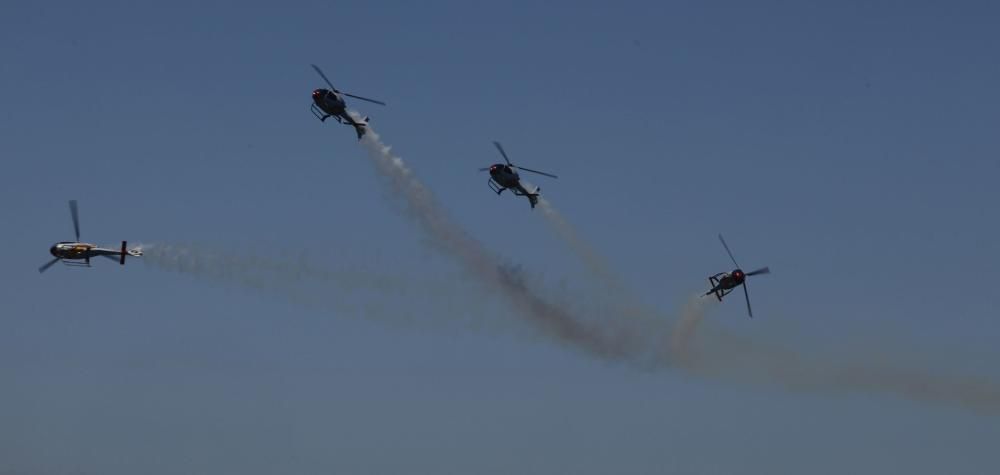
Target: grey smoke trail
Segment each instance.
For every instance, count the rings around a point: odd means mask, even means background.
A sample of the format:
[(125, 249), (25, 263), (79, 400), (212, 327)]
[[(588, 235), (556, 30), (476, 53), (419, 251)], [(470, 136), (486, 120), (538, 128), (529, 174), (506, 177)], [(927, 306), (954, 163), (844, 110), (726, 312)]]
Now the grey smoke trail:
[(905, 368), (866, 353), (864, 349), (852, 349), (851, 355), (811, 355), (773, 343), (735, 334), (720, 328), (703, 328), (708, 308), (714, 300), (695, 295), (684, 308), (671, 333), (671, 364), (695, 375), (731, 381), (742, 381), (754, 384), (776, 385), (791, 390), (822, 393), (863, 392), (892, 394), (913, 400), (956, 405), (970, 409), (995, 413), (1000, 412), (1000, 385), (989, 379), (964, 376), (946, 375), (923, 369)]
[(539, 204), (544, 216), (555, 232), (580, 259), (591, 273), (600, 279), (625, 307), (613, 309), (614, 315), (647, 332), (669, 333), (666, 346), (650, 351), (659, 356), (660, 363), (698, 375), (723, 379), (775, 384), (794, 390), (886, 392), (924, 401), (950, 403), (973, 409), (1000, 411), (1000, 385), (983, 379), (950, 377), (921, 370), (900, 368), (871, 357), (862, 360), (857, 354), (851, 363), (844, 357), (809, 357), (789, 349), (716, 330), (698, 339), (698, 331), (714, 299), (695, 294), (686, 302), (672, 328), (665, 332), (661, 324), (669, 319), (638, 304), (609, 265), (546, 200), (542, 199)]
[(694, 357), (691, 353), (694, 340), (698, 328), (707, 311), (707, 305), (712, 302), (699, 295), (693, 295), (681, 310), (679, 319), (670, 333), (669, 355), (673, 362), (682, 367), (690, 367)]
[(529, 278), (517, 269), (503, 262), (446, 215), (430, 191), (411, 172), (400, 157), (393, 155), (390, 147), (382, 143), (378, 134), (371, 127), (361, 141), (380, 176), (386, 179), (393, 194), (402, 199), (405, 215), (413, 219), (437, 249), (455, 258), (463, 267), (487, 286), (500, 291), (533, 325), (552, 337), (599, 356), (611, 358), (629, 358), (637, 347), (635, 341), (640, 335), (626, 327), (614, 328), (607, 325), (600, 326), (588, 324), (576, 318), (563, 307), (555, 305), (542, 297), (529, 282)]
[(546, 220), (553, 230), (569, 247), (571, 251), (579, 257), (589, 271), (597, 277), (613, 291), (620, 292), (625, 290), (625, 286), (618, 275), (611, 268), (608, 262), (582, 238), (576, 230), (554, 207), (546, 198), (540, 197), (538, 206)]
[(925, 371), (901, 369), (872, 360), (861, 360), (857, 363), (842, 363), (843, 358), (809, 358), (799, 352), (721, 331), (705, 332), (703, 326), (707, 300), (694, 298), (684, 309), (672, 333), (660, 330), (670, 322), (664, 317), (649, 319), (645, 312), (604, 315), (602, 320), (591, 321), (577, 311), (570, 313), (565, 305), (556, 305), (542, 297), (537, 285), (526, 274), (502, 262), (446, 215), (429, 191), (379, 137), (373, 130), (361, 140), (380, 175), (386, 179), (394, 195), (403, 201), (406, 215), (414, 220), (440, 250), (451, 256), (486, 285), (501, 292), (535, 326), (551, 337), (602, 358), (621, 359), (642, 363), (648, 355), (659, 358), (654, 366), (677, 367), (696, 375), (724, 380), (776, 385), (790, 389), (828, 392), (861, 391), (887, 393), (922, 401), (940, 402), (993, 412), (1000, 411), (1000, 385), (985, 379), (947, 377)]
[(259, 289), (286, 290), (304, 282), (321, 282), (334, 284), (335, 289), (346, 291), (372, 289), (388, 292), (403, 292), (409, 284), (398, 278), (374, 273), (358, 267), (345, 266), (339, 270), (331, 270), (313, 265), (307, 253), (303, 252), (295, 256), (285, 254), (237, 253), (199, 245), (168, 243), (146, 243), (139, 246), (145, 251), (141, 262), (161, 269)]
[[(344, 314), (359, 315), (385, 321), (420, 324), (451, 322), (477, 329), (493, 327), (496, 322), (483, 320), (482, 311), (474, 316), (464, 310), (484, 297), (480, 288), (469, 284), (459, 276), (444, 276), (428, 279), (426, 275), (405, 276), (395, 267), (391, 276), (371, 269), (388, 267), (369, 262), (359, 265), (340, 260), (335, 267), (317, 265), (308, 252), (291, 253), (287, 252), (253, 253), (239, 252), (202, 245), (170, 243), (148, 243), (140, 246), (144, 252), (141, 262), (155, 269), (178, 273), (279, 297), (292, 303), (323, 310), (336, 310)], [(392, 302), (406, 301), (408, 305), (389, 308), (388, 294), (395, 297)], [(428, 311), (428, 306), (444, 307), (436, 311)], [(422, 311), (415, 312), (414, 307), (420, 307)]]
[(926, 371), (895, 367), (874, 358), (861, 359), (855, 354), (853, 362), (847, 362), (845, 357), (809, 357), (789, 349), (716, 330), (698, 339), (699, 328), (715, 300), (698, 294), (691, 297), (680, 311), (678, 320), (669, 331), (664, 332), (662, 323), (670, 320), (636, 303), (625, 286), (598, 252), (588, 245), (569, 222), (559, 214), (549, 202), (543, 199), (539, 203), (543, 215), (556, 233), (580, 259), (591, 273), (598, 277), (619, 299), (618, 304), (628, 306), (613, 309), (614, 315), (647, 332), (670, 334), (665, 347), (650, 351), (659, 356), (660, 363), (703, 376), (760, 383), (778, 384), (789, 389), (833, 392), (838, 391), (859, 391), (892, 393), (917, 400), (957, 404), (969, 408), (1000, 412), (1000, 385), (983, 379), (948, 377)]
[(626, 326), (632, 334), (643, 335), (641, 343), (647, 348), (633, 348), (633, 353), (651, 357), (654, 365), (663, 361), (663, 355), (669, 355), (669, 348), (664, 348), (661, 339), (657, 337), (669, 333), (669, 319), (665, 316), (643, 303), (612, 268), (609, 262), (581, 236), (574, 226), (555, 209), (551, 202), (544, 198), (539, 197), (539, 207), (545, 220), (555, 234), (583, 264), (588, 273), (595, 277), (602, 286), (599, 290), (601, 301), (589, 303), (591, 308), (598, 308), (606, 316), (610, 316), (621, 326)]

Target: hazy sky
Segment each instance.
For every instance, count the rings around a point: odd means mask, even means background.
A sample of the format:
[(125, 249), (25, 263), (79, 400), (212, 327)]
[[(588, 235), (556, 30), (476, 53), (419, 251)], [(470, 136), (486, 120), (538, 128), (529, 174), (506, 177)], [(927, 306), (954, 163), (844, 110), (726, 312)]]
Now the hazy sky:
[[(1000, 6), (985, 2), (366, 2), (155, 2), (151, 3), (7, 2), (0, 9), (0, 226), (8, 251), (0, 279), (0, 474), (550, 473), (849, 473), (976, 474), (1000, 472), (1000, 403), (960, 404), (961, 395), (921, 396), (968, 377), (988, 394), (1000, 386), (1000, 294), (996, 290), (1000, 124)], [(513, 162), (560, 175), (532, 180), (585, 240), (610, 264), (632, 296), (669, 330), (691, 295), (707, 289), (706, 276), (733, 268), (714, 236), (722, 231), (745, 268), (769, 265), (774, 274), (750, 280), (756, 318), (748, 320), (739, 295), (709, 309), (702, 333), (729, 336), (702, 350), (721, 371), (698, 372), (600, 357), (546, 336), (501, 292), (475, 277), (415, 222), (347, 127), (316, 121), (308, 111), (311, 90), (323, 85), (308, 64), (319, 64), (341, 90), (387, 101), (388, 107), (353, 102), (463, 229), (526, 276), (539, 294), (600, 326), (626, 318), (601, 306), (621, 303), (524, 198), (494, 195), (477, 169), (500, 159), (489, 141), (501, 140)], [(39, 276), (52, 242), (73, 239), (67, 200), (80, 200), (83, 240), (107, 245), (125, 239), (160, 251), (123, 267), (101, 259), (89, 270), (55, 267)], [(844, 368), (898, 368), (845, 377)], [(775, 360), (748, 370), (764, 353)]]

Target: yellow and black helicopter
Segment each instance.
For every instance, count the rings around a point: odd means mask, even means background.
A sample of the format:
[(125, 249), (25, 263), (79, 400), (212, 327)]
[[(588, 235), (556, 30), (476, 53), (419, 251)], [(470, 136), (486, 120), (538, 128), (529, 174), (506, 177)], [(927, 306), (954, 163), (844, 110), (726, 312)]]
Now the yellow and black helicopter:
[(56, 263), (62, 261), (65, 265), (83, 267), (90, 267), (90, 258), (98, 256), (102, 256), (109, 259), (118, 261), (121, 265), (125, 264), (126, 256), (140, 257), (144, 254), (140, 248), (127, 249), (127, 241), (122, 241), (120, 249), (103, 248), (93, 244), (80, 242), (80, 230), (77, 200), (70, 200), (69, 205), (74, 227), (76, 241), (59, 242), (51, 246), (49, 252), (55, 257), (38, 269), (40, 273), (44, 272)]

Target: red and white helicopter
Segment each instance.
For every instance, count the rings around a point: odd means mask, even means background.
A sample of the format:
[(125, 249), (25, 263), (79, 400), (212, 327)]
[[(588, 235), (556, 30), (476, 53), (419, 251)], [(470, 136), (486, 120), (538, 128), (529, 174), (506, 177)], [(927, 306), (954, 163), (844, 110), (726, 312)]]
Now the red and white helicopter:
[(510, 189), (515, 196), (525, 196), (528, 198), (532, 208), (536, 206), (538, 202), (540, 187), (536, 187), (531, 192), (521, 183), (518, 170), (521, 170), (553, 178), (559, 178), (555, 175), (514, 165), (510, 161), (502, 146), (499, 142), (494, 141), (493, 143), (503, 157), (506, 163), (497, 163), (485, 168), (480, 168), (480, 171), (488, 171), (490, 176), (488, 183), (491, 189), (499, 195), (506, 189)]
[(311, 112), (322, 122), (331, 117), (335, 118), (340, 123), (353, 126), (360, 141), (365, 133), (368, 120), (368, 116), (358, 121), (347, 112), (345, 97), (350, 97), (385, 106), (384, 102), (346, 93), (336, 89), (320, 68), (313, 63), (312, 67), (330, 87), (330, 89), (315, 89), (312, 93), (313, 104), (311, 106)]
[(752, 318), (752, 312), (746, 282), (746, 277), (757, 275), (770, 273), (769, 267), (765, 267), (749, 272), (744, 272), (736, 261), (733, 255), (720, 233), (719, 239), (736, 267), (731, 273), (718, 273), (708, 278), (713, 288), (704, 295), (706, 296), (714, 294), (719, 301), (737, 287), (742, 285), (745, 295), (749, 317)]

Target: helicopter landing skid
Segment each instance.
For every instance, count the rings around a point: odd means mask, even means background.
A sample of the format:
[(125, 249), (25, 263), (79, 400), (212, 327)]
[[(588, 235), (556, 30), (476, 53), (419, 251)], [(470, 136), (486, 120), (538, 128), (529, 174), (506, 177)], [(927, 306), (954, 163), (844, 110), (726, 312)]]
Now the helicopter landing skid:
[[(722, 301), (723, 297), (732, 291), (732, 289), (724, 290), (726, 289), (720, 289), (718, 290), (710, 291), (709, 294), (714, 294), (719, 301)], [(716, 289), (719, 285), (720, 281), (719, 277), (725, 274), (718, 274), (710, 277), (708, 279), (710, 282), (712, 289)]]
[(491, 178), (488, 181), (488, 186), (495, 192), (499, 195), (505, 190), (508, 188), (503, 187), (498, 184)]
[[(315, 104), (311, 104), (310, 110), (316, 118), (323, 122), (332, 115), (326, 113)], [(339, 122), (339, 117), (338, 120)]]

